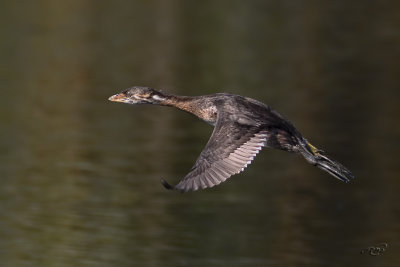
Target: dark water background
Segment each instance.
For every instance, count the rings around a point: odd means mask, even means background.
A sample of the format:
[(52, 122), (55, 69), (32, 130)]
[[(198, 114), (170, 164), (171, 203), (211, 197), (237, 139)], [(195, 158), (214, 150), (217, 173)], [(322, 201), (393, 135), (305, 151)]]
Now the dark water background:
[[(400, 1), (74, 1), (3, 1), (0, 5), (0, 259), (2, 266), (400, 266), (400, 169), (399, 164), (400, 26)], [(280, 151), (264, 150), (245, 172), (210, 190), (186, 194), (166, 191), (159, 183), (161, 177), (175, 184), (190, 168), (208, 139), (213, 128), (187, 114), (170, 108), (151, 106), (131, 106), (108, 102), (107, 97), (133, 85), (145, 85), (184, 95), (198, 95), (224, 91), (249, 96), (269, 104), (291, 120), (310, 141), (344, 163), (355, 173), (356, 180), (347, 185), (307, 164), (301, 157)], [(389, 247), (382, 255), (374, 257), (359, 251), (386, 241)]]

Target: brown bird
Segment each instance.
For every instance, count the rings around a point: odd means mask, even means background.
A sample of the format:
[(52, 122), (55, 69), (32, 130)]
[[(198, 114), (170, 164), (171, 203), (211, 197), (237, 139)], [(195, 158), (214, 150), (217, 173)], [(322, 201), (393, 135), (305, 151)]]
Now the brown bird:
[(202, 96), (179, 96), (162, 93), (151, 88), (135, 86), (110, 97), (110, 101), (132, 104), (152, 104), (176, 107), (192, 114), (214, 126), (212, 135), (190, 171), (176, 186), (172, 186), (162, 179), (162, 184), (168, 189), (174, 189), (184, 192), (212, 187), (223, 182), (230, 177), (243, 171), (263, 147), (269, 147), (300, 154), (310, 163), (327, 172), (342, 181), (347, 182), (354, 178), (351, 172), (341, 164), (329, 157), (322, 151), (310, 144), (291, 123), (277, 112), (261, 102), (247, 97), (226, 93), (220, 93)]

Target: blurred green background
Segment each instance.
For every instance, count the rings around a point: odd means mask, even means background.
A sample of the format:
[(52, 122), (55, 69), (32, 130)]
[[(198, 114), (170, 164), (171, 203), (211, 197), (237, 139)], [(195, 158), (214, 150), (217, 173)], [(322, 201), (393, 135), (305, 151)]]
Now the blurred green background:
[[(6, 266), (400, 266), (400, 176), (399, 158), (400, 32), (400, 1), (343, 1), (81, 1), (1, 1), (0, 6), (0, 203), (0, 263)], [(280, 151), (265, 149), (245, 172), (212, 189), (186, 194), (167, 191), (159, 183), (161, 177), (175, 184), (188, 172), (213, 130), (210, 126), (183, 112), (163, 107), (122, 105), (106, 101), (109, 96), (133, 85), (148, 86), (183, 95), (198, 95), (219, 92), (230, 92), (255, 98), (270, 105), (292, 121), (306, 138), (351, 169), (357, 177), (352, 183), (344, 184), (310, 165), (301, 157)], [(376, 258), (359, 252), (383, 242), (389, 245), (388, 250)]]

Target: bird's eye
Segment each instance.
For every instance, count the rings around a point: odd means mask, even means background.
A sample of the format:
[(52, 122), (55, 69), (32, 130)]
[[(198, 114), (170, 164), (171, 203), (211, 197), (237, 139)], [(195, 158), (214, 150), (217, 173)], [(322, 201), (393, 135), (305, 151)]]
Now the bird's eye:
[(144, 98), (149, 98), (150, 97), (150, 93), (144, 93), (146, 94), (142, 94), (141, 97)]

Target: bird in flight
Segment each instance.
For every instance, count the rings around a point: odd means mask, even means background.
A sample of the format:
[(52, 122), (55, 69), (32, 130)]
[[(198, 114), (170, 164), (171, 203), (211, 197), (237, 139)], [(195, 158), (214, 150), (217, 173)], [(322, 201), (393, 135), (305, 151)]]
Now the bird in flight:
[(175, 107), (192, 114), (214, 126), (211, 137), (188, 174), (175, 186), (169, 184), (163, 178), (161, 181), (165, 188), (184, 192), (213, 187), (223, 182), (233, 175), (241, 172), (248, 166), (263, 147), (269, 147), (299, 154), (303, 156), (309, 163), (327, 172), (336, 178), (344, 182), (348, 182), (355, 177), (348, 169), (338, 162), (329, 157), (322, 151), (310, 144), (290, 122), (277, 112), (261, 102), (247, 97), (226, 93), (222, 93), (200, 96), (178, 96), (164, 93), (148, 87), (134, 86), (110, 97), (110, 101), (132, 104), (152, 104)]

